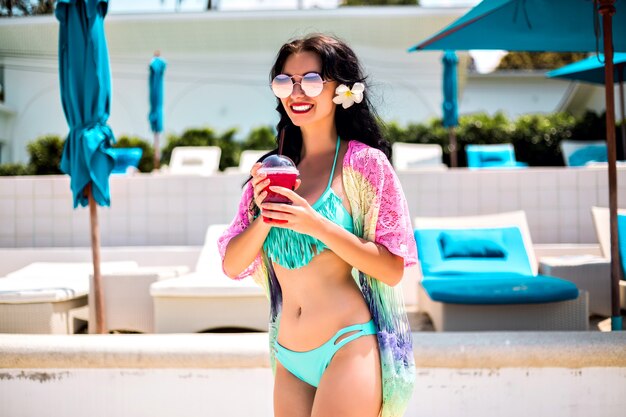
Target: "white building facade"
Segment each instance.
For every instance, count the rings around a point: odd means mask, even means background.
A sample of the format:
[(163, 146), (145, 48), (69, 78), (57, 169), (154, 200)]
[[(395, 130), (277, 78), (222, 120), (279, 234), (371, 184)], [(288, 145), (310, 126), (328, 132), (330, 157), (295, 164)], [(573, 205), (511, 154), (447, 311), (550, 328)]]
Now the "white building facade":
[[(136, 14), (111, 14), (105, 21), (112, 73), (112, 99), (109, 123), (116, 136), (135, 135), (151, 140), (148, 119), (148, 63), (157, 48), (166, 60), (164, 115), (165, 133), (182, 133), (186, 128), (207, 126), (220, 131), (237, 127), (239, 138), (243, 138), (251, 128), (277, 123), (276, 100), (269, 87), (269, 71), (279, 47), (290, 39), (314, 32), (333, 34), (347, 41), (360, 56), (371, 85), (371, 98), (384, 121), (395, 121), (402, 125), (441, 116), (441, 52), (407, 53), (408, 48), (459, 17), (466, 9), (404, 7), (358, 8), (313, 10)], [(58, 77), (58, 23), (53, 16), (0, 20), (0, 82), (3, 86), (3, 100), (0, 104), (0, 163), (28, 161), (26, 144), (44, 134), (66, 135), (68, 130), (61, 106)], [(479, 76), (468, 77), (466, 71), (467, 53), (460, 53), (459, 88), (460, 113), (503, 111), (512, 117), (531, 112), (558, 111), (571, 86), (567, 82), (548, 80), (538, 76), (522, 79)]]

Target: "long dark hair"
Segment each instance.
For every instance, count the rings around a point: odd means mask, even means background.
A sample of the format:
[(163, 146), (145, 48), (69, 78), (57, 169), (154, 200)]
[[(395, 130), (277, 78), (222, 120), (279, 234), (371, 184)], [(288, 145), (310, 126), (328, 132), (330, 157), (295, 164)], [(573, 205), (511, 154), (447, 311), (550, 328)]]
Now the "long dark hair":
[[(282, 73), (286, 60), (293, 54), (303, 52), (315, 53), (321, 58), (322, 68), (321, 72), (322, 78), (335, 81), (339, 84), (344, 84), (351, 88), (354, 83), (360, 82), (366, 85), (363, 101), (346, 109), (340, 106), (335, 107), (335, 123), (338, 135), (343, 140), (355, 139), (372, 147), (379, 149), (390, 159), (391, 153), (391, 147), (389, 142), (383, 138), (376, 113), (369, 99), (367, 80), (356, 54), (346, 43), (337, 38), (322, 34), (312, 34), (303, 38), (290, 41), (282, 46), (278, 53), (274, 64), (270, 72), (270, 82), (277, 75)], [(278, 97), (276, 110), (280, 113), (280, 119), (277, 125), (277, 146), (281, 131), (285, 129), (285, 138), (283, 146), (283, 153), (291, 158), (297, 165), (300, 161), (300, 157), (302, 145), (302, 136), (300, 128), (292, 123)]]

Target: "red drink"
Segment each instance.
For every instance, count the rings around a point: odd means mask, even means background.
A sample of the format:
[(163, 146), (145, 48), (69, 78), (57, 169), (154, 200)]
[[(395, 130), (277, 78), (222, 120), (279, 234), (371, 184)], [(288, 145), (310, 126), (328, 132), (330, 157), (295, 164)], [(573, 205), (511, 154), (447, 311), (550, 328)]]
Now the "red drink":
[[(265, 159), (262, 166), (259, 170), (259, 173), (265, 173), (270, 182), (268, 186), (278, 186), (294, 190), (296, 180), (299, 174), (299, 172), (291, 160), (285, 156), (273, 155)], [(264, 200), (264, 202), (287, 204), (292, 204), (292, 201), (280, 194), (274, 192), (266, 188), (268, 194)], [(286, 221), (282, 220), (270, 219), (263, 217), (264, 222), (269, 223), (285, 223)]]

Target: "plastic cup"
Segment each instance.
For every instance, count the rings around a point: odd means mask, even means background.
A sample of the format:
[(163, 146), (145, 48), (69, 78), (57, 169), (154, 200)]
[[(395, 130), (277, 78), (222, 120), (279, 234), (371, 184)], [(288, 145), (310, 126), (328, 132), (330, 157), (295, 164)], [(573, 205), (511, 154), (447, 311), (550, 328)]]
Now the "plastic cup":
[[(263, 163), (257, 172), (266, 174), (266, 178), (270, 180), (269, 186), (279, 186), (294, 190), (297, 177), (300, 173), (291, 159), (283, 155), (271, 155), (264, 159)], [(293, 204), (287, 197), (269, 190), (266, 186), (267, 195), (263, 202), (268, 202), (286, 204)], [(263, 216), (263, 221), (267, 223), (275, 222), (276, 223), (285, 223), (286, 221), (282, 220), (270, 219)]]

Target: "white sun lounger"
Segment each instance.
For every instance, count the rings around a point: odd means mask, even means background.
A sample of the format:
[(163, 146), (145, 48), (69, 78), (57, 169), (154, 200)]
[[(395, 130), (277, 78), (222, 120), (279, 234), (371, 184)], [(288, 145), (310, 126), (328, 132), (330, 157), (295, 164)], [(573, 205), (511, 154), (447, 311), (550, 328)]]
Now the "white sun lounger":
[[(150, 285), (155, 282), (173, 278), (188, 272), (189, 268), (185, 266), (161, 266), (157, 267), (141, 267), (128, 270), (110, 271), (101, 275), (104, 300), (105, 332), (116, 331), (126, 331), (148, 333), (154, 333), (154, 313), (153, 300), (150, 294)], [(89, 309), (89, 333), (95, 333), (95, 294), (91, 284), (89, 295), (89, 305), (93, 307)], [(93, 274), (89, 278), (93, 283)]]
[(171, 279), (153, 283), (149, 289), (154, 300), (155, 326), (155, 333), (166, 333), (197, 332), (227, 328), (234, 328), (267, 331), (269, 312), (269, 303), (262, 289), (249, 278), (239, 281), (232, 280), (223, 274), (216, 241), (227, 225), (213, 225), (208, 228), (203, 249), (199, 257), (194, 273)]
[[(77, 320), (86, 320), (87, 296), (89, 292), (89, 276), (93, 270), (92, 263), (67, 263), (37, 262), (15, 271), (0, 279), (0, 333), (32, 333), (73, 334), (76, 330)], [(104, 273), (137, 268), (137, 263), (130, 262), (106, 262), (101, 264), (101, 268)]]
[(219, 164), (221, 153), (221, 148), (214, 146), (184, 146), (180, 147), (175, 147), (172, 151), (169, 168), (166, 172), (175, 175), (198, 175), (207, 176), (215, 174), (219, 169)]
[[(609, 208), (605, 207), (592, 207), (592, 213), (594, 226), (601, 250), (606, 262), (610, 264), (611, 257), (610, 234), (610, 219)], [(626, 277), (619, 282), (620, 298), (620, 309), (626, 309)], [(604, 276), (602, 282), (604, 291), (610, 287), (610, 266), (607, 271), (609, 274)], [(626, 209), (618, 209), (618, 216), (626, 215)], [(610, 291), (606, 298), (606, 302), (610, 309)], [(626, 239), (626, 236), (621, 236), (620, 234), (619, 239)], [(620, 253), (622, 258), (626, 255), (626, 253)]]
[(424, 144), (396, 142), (392, 145), (393, 155), (393, 165), (396, 170), (424, 169), (437, 170), (444, 170), (448, 168), (443, 162), (443, 154), (442, 147), (437, 144)]

